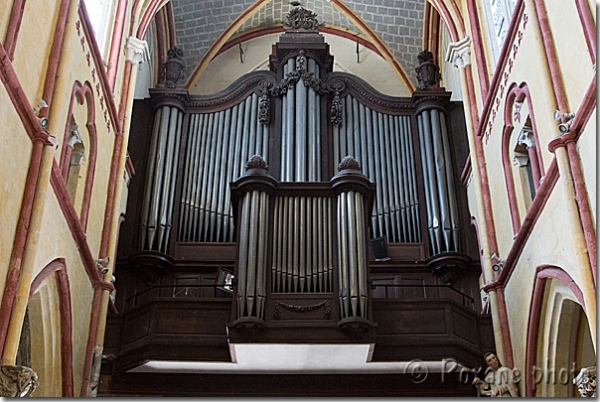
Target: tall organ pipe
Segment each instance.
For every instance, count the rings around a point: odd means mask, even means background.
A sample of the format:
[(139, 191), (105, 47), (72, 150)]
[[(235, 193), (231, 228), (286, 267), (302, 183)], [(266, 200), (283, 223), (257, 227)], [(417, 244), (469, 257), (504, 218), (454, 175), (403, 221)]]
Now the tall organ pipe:
[(419, 133), (421, 141), (421, 155), (426, 172), (425, 177), (425, 186), (428, 208), (428, 221), (432, 222), (433, 230), (430, 234), (433, 254), (449, 251), (458, 251), (459, 241), (459, 235), (457, 223), (458, 216), (452, 166), (446, 121), (444, 112), (434, 107), (429, 110), (424, 110), (418, 115), (419, 123)]
[[(187, 232), (184, 226), (189, 220), (189, 213), (191, 206), (191, 186), (196, 183), (196, 180), (190, 180), (190, 169), (185, 169), (184, 173), (182, 191), (182, 204), (180, 216), (178, 239), (180, 241), (182, 240), (183, 234)], [(196, 125), (198, 116), (196, 115), (192, 115), (189, 120), (190, 129), (188, 130), (190, 134), (188, 137), (189, 146), (193, 148), (197, 140), (197, 135), (194, 134), (198, 131), (193, 127)], [(189, 166), (191, 164), (192, 152), (187, 152), (185, 160), (185, 166)]]
[[(168, 206), (167, 211), (166, 221), (164, 223), (166, 227), (164, 238), (165, 240), (162, 246), (165, 251), (168, 250), (168, 246), (172, 227), (172, 220), (174, 200), (175, 191), (178, 169), (177, 170), (178, 165), (180, 146), (180, 139), (181, 135), (176, 135), (175, 148), (173, 160), (173, 168), (171, 174), (171, 183), (168, 198), (166, 202)], [(183, 118), (183, 114), (179, 112), (177, 127), (177, 133), (181, 133), (182, 129)]]
[(159, 108), (156, 112), (150, 148), (148, 168), (144, 193), (141, 222), (140, 249), (167, 251), (170, 232), (172, 213), (171, 205), (174, 192), (175, 178), (177, 173), (179, 140), (181, 135), (182, 113), (175, 107), (165, 105)]

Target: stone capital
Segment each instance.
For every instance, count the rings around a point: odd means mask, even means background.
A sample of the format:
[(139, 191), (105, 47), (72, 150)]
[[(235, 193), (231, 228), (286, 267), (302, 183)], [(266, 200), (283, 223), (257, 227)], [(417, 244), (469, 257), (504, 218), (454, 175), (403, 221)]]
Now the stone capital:
[(459, 41), (450, 43), (447, 50), (446, 55), (446, 61), (450, 62), (456, 67), (460, 69), (466, 68), (466, 66), (471, 64), (470, 56), (470, 52), (471, 38), (468, 36)]
[(127, 56), (127, 60), (132, 62), (134, 64), (138, 65), (147, 60), (149, 60), (149, 53), (148, 46), (146, 41), (140, 40), (133, 36), (131, 36), (127, 39), (126, 50)]
[(23, 366), (0, 366), (0, 397), (27, 397), (31, 395), (38, 385), (38, 376), (31, 368)]
[(517, 138), (517, 144), (519, 145), (523, 145), (527, 148), (534, 147), (535, 143), (533, 135), (533, 131), (531, 127), (525, 126), (524, 126), (519, 134)]
[(582, 368), (579, 374), (573, 379), (573, 383), (577, 386), (581, 397), (596, 397), (596, 366), (590, 366), (592, 367)]

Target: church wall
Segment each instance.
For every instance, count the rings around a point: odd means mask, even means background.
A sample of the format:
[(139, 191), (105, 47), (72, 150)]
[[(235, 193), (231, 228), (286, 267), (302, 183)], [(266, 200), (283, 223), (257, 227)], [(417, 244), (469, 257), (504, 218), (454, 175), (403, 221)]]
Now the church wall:
[(8, 27), (9, 17), (12, 7), (12, 1), (7, 1), (3, 2), (0, 2), (0, 38), (4, 38)]
[[(586, 188), (588, 194), (588, 198), (591, 211), (594, 228), (596, 231), (597, 209), (597, 194), (596, 190), (597, 176), (597, 150), (596, 146), (597, 136), (596, 128), (595, 124), (588, 123), (583, 132), (577, 146), (578, 150)], [(597, 115), (595, 111), (591, 116), (589, 122), (597, 122)]]
[(575, 112), (581, 103), (586, 90), (592, 78), (596, 73), (587, 47), (583, 29), (576, 7), (570, 2), (547, 2), (546, 8), (554, 42), (558, 61), (565, 85), (568, 104), (570, 108), (567, 112)]
[[(25, 186), (32, 150), (32, 143), (22, 125), (16, 110), (12, 107), (1, 107), (0, 112), (0, 119), (3, 123), (2, 138), (0, 149), (0, 159), (2, 163), (0, 174), (2, 185), (0, 189), (0, 214), (3, 218), (3, 228), (0, 232), (0, 278), (5, 278), (9, 267), (18, 220), (21, 208), (22, 196)], [(12, 105), (4, 85), (0, 84), (0, 105)], [(0, 292), (4, 291), (5, 281), (0, 279)]]
[(36, 0), (24, 2), (25, 6), (16, 42), (14, 57), (12, 63), (28, 98), (33, 108), (37, 105), (42, 97), (51, 50), (55, 36), (56, 26), (61, 0)]
[[(506, 311), (509, 325), (503, 326), (497, 317), (494, 326), (510, 333), (510, 342), (514, 367), (524, 370), (526, 365), (531, 306), (537, 269), (541, 266), (550, 265), (562, 268), (583, 294), (593, 337), (595, 333), (596, 300), (579, 207), (575, 200), (572, 175), (573, 161), (567, 160), (559, 170), (559, 178), (549, 191), (541, 191), (537, 196), (547, 198), (538, 216), (525, 200), (512, 158), (511, 163), (520, 225), (533, 218), (533, 225), (521, 229), (517, 236), (513, 227), (502, 156), (503, 136), (506, 126), (514, 126), (508, 148), (510, 156), (516, 145), (516, 139), (528, 114), (532, 118), (543, 166), (541, 174), (546, 176), (553, 162), (562, 162), (556, 154), (566, 149), (549, 151), (549, 143), (561, 134), (558, 128), (560, 121), (553, 120), (553, 113), (557, 108), (554, 88), (561, 85), (557, 79), (552, 77), (546, 61), (546, 52), (542, 39), (533, 1), (525, 1), (523, 14), (518, 23), (513, 42), (506, 44), (509, 48), (506, 63), (500, 73), (498, 85), (494, 89), (492, 101), (482, 113), (479, 132), (484, 151), (494, 225), (493, 229), (498, 245), (498, 261), (508, 258), (509, 276), (500, 270), (500, 285), (504, 289), (505, 303), (498, 306)], [(572, 2), (546, 2), (546, 9), (569, 109), (563, 111), (576, 113), (585, 100), (595, 74), (577, 9)], [(590, 206), (594, 228), (596, 216), (596, 115), (595, 108), (577, 140), (578, 159), (575, 163), (580, 164)], [(517, 109), (513, 103), (507, 104), (507, 98), (512, 84), (526, 85), (528, 93), (517, 120)], [(486, 214), (478, 208), (476, 188), (471, 178), (467, 183), (470, 212), (480, 223)], [(552, 336), (544, 328), (540, 328), (540, 337), (547, 340)], [(478, 77), (474, 74), (474, 85), (479, 92)], [(521, 383), (521, 395), (525, 396), (525, 384)], [(475, 64), (475, 57), (471, 53), (471, 63)], [(486, 278), (487, 284), (497, 279)], [(488, 235), (479, 231), (480, 236)], [(572, 345), (562, 345), (563, 349)]]

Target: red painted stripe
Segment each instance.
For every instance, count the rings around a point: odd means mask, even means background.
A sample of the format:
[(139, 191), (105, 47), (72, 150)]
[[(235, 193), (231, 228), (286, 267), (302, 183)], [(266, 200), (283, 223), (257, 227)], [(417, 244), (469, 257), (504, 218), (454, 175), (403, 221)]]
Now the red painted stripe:
[(587, 0), (575, 0), (576, 7), (581, 21), (587, 46), (590, 53), (591, 59), (593, 63), (596, 63), (596, 25), (591, 11)]
[(114, 27), (112, 33), (111, 44), (109, 52), (108, 65), (106, 72), (109, 87), (111, 91), (114, 90), (120, 53), (127, 9), (128, 0), (118, 0), (114, 23)]
[(169, 1), (166, 5), (165, 7), (166, 11), (167, 25), (169, 38), (169, 48), (172, 48), (176, 46), (176, 33), (174, 21), (173, 9), (172, 2)]
[(12, 61), (14, 57), (14, 53), (16, 46), (17, 39), (21, 24), (25, 6), (26, 0), (14, 0), (8, 22), (7, 30), (5, 36), (3, 45), (11, 61)]
[(474, 50), (477, 66), (477, 70), (481, 91), (482, 98), (485, 99), (489, 90), (489, 86), (488, 67), (485, 55), (481, 25), (476, 7), (476, 2), (473, 0), (467, 0), (467, 6), (471, 28), (471, 32), (473, 39)]
[(70, 1), (68, 0), (62, 0), (59, 9), (57, 22), (54, 34), (54, 39), (50, 51), (49, 58), (47, 64), (48, 68), (47, 69), (42, 97), (46, 101), (49, 106), (40, 110), (38, 114), (41, 117), (48, 117), (50, 108), (52, 107), (52, 101), (56, 79), (58, 67), (63, 45), (64, 35), (66, 27)]
[(116, 135), (120, 132), (122, 123), (118, 118), (116, 106), (113, 97), (113, 92), (108, 80), (104, 66), (104, 63), (97, 44), (91, 23), (88, 16), (84, 1), (80, 2), (79, 16), (82, 23), (83, 31), (90, 46), (92, 56), (103, 92), (104, 97), (114, 130)]
[(502, 76), (502, 72), (504, 71), (509, 58), (510, 51), (512, 47), (511, 45), (514, 41), (518, 30), (518, 26), (520, 22), (520, 17), (524, 9), (524, 0), (517, 0), (504, 42), (492, 79), (489, 92), (486, 99), (485, 99), (479, 126), (475, 133), (478, 137), (482, 136), (489, 120), (494, 100), (499, 88)]

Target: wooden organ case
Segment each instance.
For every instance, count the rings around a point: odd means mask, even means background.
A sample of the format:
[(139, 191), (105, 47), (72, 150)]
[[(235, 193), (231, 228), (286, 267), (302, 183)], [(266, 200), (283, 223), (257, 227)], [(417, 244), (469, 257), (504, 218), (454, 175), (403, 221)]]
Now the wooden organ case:
[[(184, 87), (169, 83), (151, 90), (152, 102), (137, 102), (133, 117), (149, 123), (132, 126), (131, 155), (138, 171), (131, 185), (127, 219), (122, 226), (118, 258), (115, 307), (118, 314), (109, 315), (105, 354), (114, 357), (113, 370), (127, 370), (148, 359), (177, 359), (203, 361), (231, 361), (229, 345), (243, 343), (370, 344), (372, 361), (453, 358), (465, 364), (477, 365), (484, 351), (493, 349), (489, 316), (480, 314), (482, 307), (478, 288), (479, 252), (459, 175), (468, 155), (461, 103), (450, 102), (450, 93), (436, 86), (420, 88), (409, 99), (385, 96), (354, 75), (332, 71), (333, 59), (313, 13), (300, 8), (293, 10), (269, 60), (270, 71), (258, 71), (242, 76), (223, 92), (209, 96), (189, 95)], [(217, 273), (225, 271), (234, 279), (226, 284), (218, 283)], [(372, 241), (384, 246), (384, 256), (375, 257)]]

